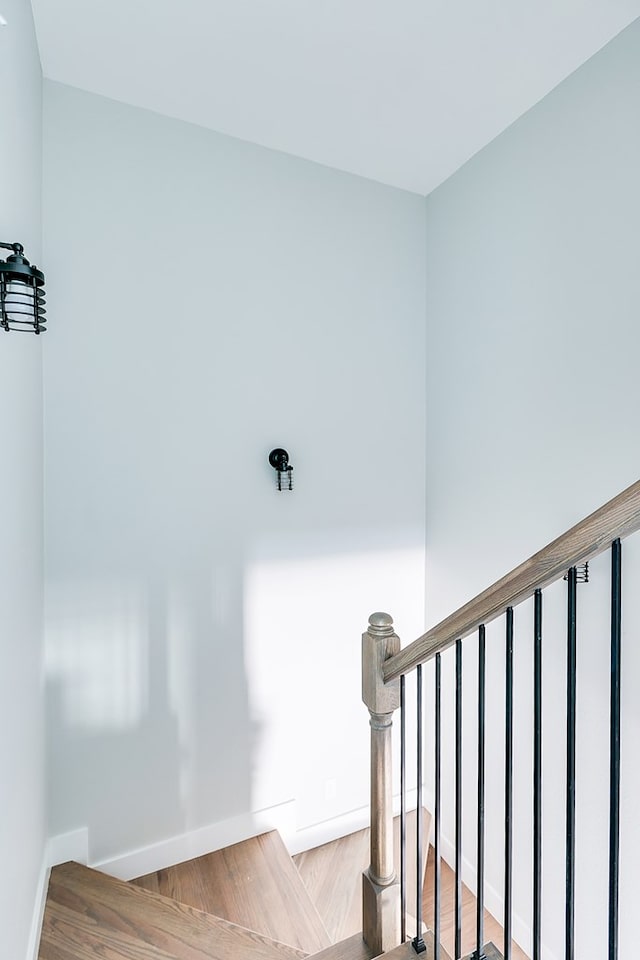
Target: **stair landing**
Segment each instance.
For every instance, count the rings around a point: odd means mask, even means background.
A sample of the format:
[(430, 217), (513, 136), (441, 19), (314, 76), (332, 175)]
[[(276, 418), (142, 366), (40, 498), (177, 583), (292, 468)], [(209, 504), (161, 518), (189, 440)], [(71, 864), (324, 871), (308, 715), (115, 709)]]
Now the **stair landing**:
[[(370, 861), (370, 830), (367, 828), (297, 855), (293, 859), (328, 932), (332, 942), (337, 943), (362, 932), (362, 873), (368, 869)], [(407, 859), (407, 904), (415, 904), (416, 878), (415, 855)], [(407, 850), (415, 850), (416, 836), (415, 810), (407, 814)], [(423, 809), (423, 863), (426, 867), (431, 815)], [(398, 816), (394, 822), (395, 871), (399, 876), (400, 823)]]

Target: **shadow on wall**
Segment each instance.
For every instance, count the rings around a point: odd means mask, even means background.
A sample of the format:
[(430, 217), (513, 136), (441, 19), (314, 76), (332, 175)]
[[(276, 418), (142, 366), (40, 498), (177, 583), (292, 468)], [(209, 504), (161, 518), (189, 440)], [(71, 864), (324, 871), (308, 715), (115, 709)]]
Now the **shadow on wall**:
[[(156, 578), (140, 587), (133, 576), (123, 582), (94, 582), (50, 591), (46, 659), (50, 802), (55, 834), (88, 825), (91, 862), (149, 844), (200, 825), (239, 809), (250, 810), (250, 775), (253, 732), (249, 716), (242, 647), (234, 640), (242, 629), (242, 589), (216, 585), (195, 574), (181, 578)], [(197, 734), (206, 729), (206, 742)]]
[(221, 559), (175, 560), (175, 569), (142, 576), (131, 570), (117, 578), (75, 580), (49, 589), (47, 617), (47, 713), (53, 834), (89, 827), (90, 862), (98, 862), (241, 815), (271, 808), (295, 799), (297, 828), (311, 826), (368, 804), (368, 717), (360, 697), (360, 637), (369, 613), (380, 607), (395, 612), (405, 644), (421, 631), (423, 623), (424, 553), (418, 531), (401, 528), (379, 531), (272, 532)]

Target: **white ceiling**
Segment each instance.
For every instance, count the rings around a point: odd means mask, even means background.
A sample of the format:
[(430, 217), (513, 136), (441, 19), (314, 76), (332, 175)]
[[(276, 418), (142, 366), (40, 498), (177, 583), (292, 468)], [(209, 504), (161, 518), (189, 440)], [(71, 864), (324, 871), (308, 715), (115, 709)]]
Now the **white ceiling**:
[(639, 15), (639, 0), (303, 0), (32, 0), (44, 74), (49, 78), (421, 194), (427, 194)]

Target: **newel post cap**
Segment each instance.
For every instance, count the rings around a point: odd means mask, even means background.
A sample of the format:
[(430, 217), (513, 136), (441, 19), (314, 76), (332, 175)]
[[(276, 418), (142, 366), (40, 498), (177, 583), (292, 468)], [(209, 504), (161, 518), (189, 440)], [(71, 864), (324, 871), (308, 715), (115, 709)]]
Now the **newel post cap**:
[(400, 648), (400, 641), (394, 630), (392, 617), (384, 612), (376, 612), (369, 617), (368, 628), (362, 637), (362, 698), (371, 713), (379, 715), (391, 713), (399, 707), (399, 680), (384, 684), (382, 666), (385, 660), (399, 652)]
[(375, 612), (368, 618), (369, 628), (369, 632), (375, 635), (389, 635), (393, 634), (393, 618), (388, 614), (384, 612)]

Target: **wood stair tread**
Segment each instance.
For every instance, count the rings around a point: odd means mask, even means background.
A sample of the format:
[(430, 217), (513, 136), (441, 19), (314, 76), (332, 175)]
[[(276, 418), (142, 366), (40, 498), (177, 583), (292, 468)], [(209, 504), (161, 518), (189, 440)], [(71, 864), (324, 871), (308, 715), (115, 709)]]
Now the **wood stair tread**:
[(316, 953), (331, 945), (332, 941), (314, 904), (279, 834), (273, 831), (192, 860), (134, 879), (131, 883), (145, 890), (155, 892), (260, 933), (277, 941), (289, 944), (309, 954)]
[[(486, 960), (503, 960), (503, 956), (495, 945), (491, 942), (484, 944), (483, 951)], [(465, 960), (471, 960), (476, 955), (474, 950)]]
[(366, 829), (294, 856), (293, 860), (322, 918), (332, 942), (337, 943), (362, 932), (362, 871), (368, 868), (370, 858), (369, 841), (370, 831)]
[(47, 946), (44, 952), (48, 959), (52, 945), (66, 954), (79, 960), (95, 953), (96, 955), (122, 958), (128, 960), (140, 960), (147, 957), (152, 957), (156, 960), (172, 960), (173, 954), (156, 945), (147, 943), (140, 939), (101, 923), (87, 914), (53, 903), (47, 905), (44, 923), (44, 942)]
[[(382, 955), (386, 960), (415, 960), (416, 957), (421, 956), (427, 958), (433, 957), (434, 951), (434, 940), (432, 932), (430, 931), (425, 935), (424, 940), (427, 946), (427, 952), (420, 955), (416, 954), (410, 940), (392, 950)], [(451, 960), (450, 956), (441, 945), (440, 948), (440, 960)], [(381, 960), (381, 958), (376, 959)]]
[(43, 925), (39, 960), (197, 960), (236, 960), (239, 956), (252, 960), (301, 960), (306, 953), (254, 931), (152, 892), (146, 891), (75, 863), (66, 863), (52, 870)]
[(374, 954), (364, 941), (361, 932), (357, 934), (331, 946), (313, 956), (310, 960), (374, 960)]

